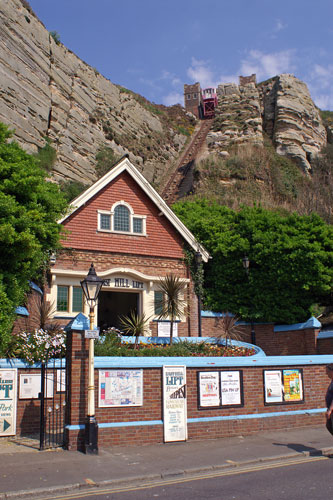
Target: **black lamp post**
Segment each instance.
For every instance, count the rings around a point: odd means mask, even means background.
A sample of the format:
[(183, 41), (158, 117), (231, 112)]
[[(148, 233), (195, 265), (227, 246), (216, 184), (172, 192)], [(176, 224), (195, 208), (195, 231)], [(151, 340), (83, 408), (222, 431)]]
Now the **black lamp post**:
[[(198, 311), (198, 333), (199, 337), (202, 337), (202, 333), (201, 314), (201, 281), (200, 281), (197, 287), (197, 291)], [(198, 275), (201, 268), (202, 262), (202, 256), (201, 254), (198, 250), (195, 254), (196, 266)]]
[[(248, 280), (249, 280), (249, 275), (250, 261), (248, 257), (246, 256), (244, 256), (242, 260), (243, 266), (246, 272)], [(256, 338), (253, 320), (251, 318), (250, 324), (251, 322), (251, 343), (255, 345), (256, 345)]]
[[(88, 454), (98, 454), (98, 427), (95, 415), (94, 364), (94, 338), (89, 338), (88, 383), (88, 390), (87, 394), (88, 406), (85, 428), (85, 452)], [(90, 309), (89, 317), (90, 321), (90, 329), (93, 330), (94, 324), (94, 308), (96, 304), (98, 296), (104, 280), (97, 276), (93, 263), (92, 263), (86, 278), (80, 282), (85, 297)]]

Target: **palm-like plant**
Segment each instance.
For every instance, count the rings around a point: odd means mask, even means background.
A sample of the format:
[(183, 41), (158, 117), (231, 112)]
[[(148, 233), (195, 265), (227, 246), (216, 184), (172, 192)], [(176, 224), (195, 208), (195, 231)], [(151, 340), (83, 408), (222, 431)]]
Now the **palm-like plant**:
[(158, 305), (160, 312), (158, 319), (165, 319), (170, 318), (171, 323), (170, 330), (170, 345), (173, 343), (173, 325), (176, 318), (186, 313), (185, 308), (188, 302), (183, 298), (183, 294), (186, 288), (186, 283), (177, 276), (176, 276), (171, 273), (163, 279), (159, 280), (158, 287), (162, 294), (161, 302)]
[(237, 324), (239, 320), (239, 318), (227, 312), (222, 314), (222, 318), (220, 318), (218, 322), (219, 324), (220, 333), (215, 336), (218, 338), (225, 338), (225, 346), (231, 345), (231, 339), (236, 340), (242, 340), (242, 331)]
[(140, 335), (144, 335), (144, 333), (148, 320), (149, 322), (149, 317), (146, 317), (145, 314), (137, 314), (132, 310), (128, 316), (121, 316), (120, 321), (121, 327), (124, 333), (128, 335), (135, 336), (135, 350), (138, 345), (138, 339)]

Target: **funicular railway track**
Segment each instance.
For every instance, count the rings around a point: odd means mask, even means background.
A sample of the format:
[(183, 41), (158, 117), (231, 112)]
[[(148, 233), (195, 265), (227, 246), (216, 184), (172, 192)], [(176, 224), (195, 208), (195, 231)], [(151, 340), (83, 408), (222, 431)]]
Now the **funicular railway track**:
[(181, 157), (170, 177), (163, 190), (161, 195), (168, 205), (172, 205), (178, 199), (187, 194), (191, 190), (192, 184), (192, 178), (194, 162), (205, 141), (207, 135), (212, 125), (213, 119), (207, 119), (202, 121), (200, 128), (193, 136), (190, 143)]

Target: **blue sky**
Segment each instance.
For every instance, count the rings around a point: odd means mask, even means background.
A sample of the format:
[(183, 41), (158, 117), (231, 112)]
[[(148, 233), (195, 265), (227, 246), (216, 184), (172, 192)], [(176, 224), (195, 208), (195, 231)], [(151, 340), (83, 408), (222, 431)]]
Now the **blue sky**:
[(203, 87), (225, 82), (238, 81), (238, 75), (246, 76), (256, 72), (258, 82), (281, 73), (292, 73), (306, 83), (315, 102), (320, 108), (333, 110), (333, 0), (201, 0), (81, 0), (29, 0), (30, 5), (49, 31), (59, 32), (61, 42), (110, 80), (140, 94), (155, 103), (169, 105), (179, 102), (183, 105), (183, 84), (199, 81)]

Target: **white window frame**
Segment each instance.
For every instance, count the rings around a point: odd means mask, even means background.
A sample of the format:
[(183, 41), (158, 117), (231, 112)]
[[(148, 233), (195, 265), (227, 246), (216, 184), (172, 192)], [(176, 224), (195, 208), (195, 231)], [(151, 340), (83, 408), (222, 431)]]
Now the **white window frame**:
[[(79, 283), (74, 285), (70, 284), (66, 284), (58, 283), (56, 285), (56, 303), (55, 316), (71, 316), (74, 314), (76, 315), (80, 313), (80, 312), (84, 313), (85, 308), (85, 304), (84, 297), (82, 297), (82, 310), (80, 311), (73, 311), (73, 288), (80, 288), (80, 284)], [(58, 287), (67, 287), (68, 291), (67, 300), (67, 309), (66, 311), (60, 310), (58, 310)]]
[[(125, 201), (121, 200), (113, 204), (110, 211), (104, 210), (98, 210), (97, 213), (98, 223), (97, 227), (99, 232), (102, 232), (118, 234), (122, 234), (138, 236), (146, 236), (146, 220), (147, 216), (135, 214), (131, 206)], [(130, 226), (129, 231), (114, 230), (114, 215), (115, 209), (120, 205), (125, 206), (129, 211), (129, 224)], [(110, 215), (110, 230), (101, 228), (101, 215)], [(142, 232), (140, 233), (133, 231), (133, 219), (140, 219), (142, 222)]]

